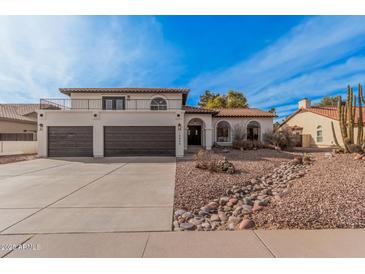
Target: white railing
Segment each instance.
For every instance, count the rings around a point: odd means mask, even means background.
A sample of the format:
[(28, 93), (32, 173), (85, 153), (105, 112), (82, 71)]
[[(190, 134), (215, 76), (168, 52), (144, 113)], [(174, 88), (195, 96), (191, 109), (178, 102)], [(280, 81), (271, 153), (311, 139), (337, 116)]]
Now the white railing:
[(40, 99), (40, 109), (63, 110), (127, 110), (149, 110), (154, 111), (173, 110), (177, 110), (182, 108), (182, 99), (166, 99), (166, 104), (160, 105), (154, 105), (150, 99), (126, 99), (122, 105), (122, 107), (108, 109), (102, 99)]

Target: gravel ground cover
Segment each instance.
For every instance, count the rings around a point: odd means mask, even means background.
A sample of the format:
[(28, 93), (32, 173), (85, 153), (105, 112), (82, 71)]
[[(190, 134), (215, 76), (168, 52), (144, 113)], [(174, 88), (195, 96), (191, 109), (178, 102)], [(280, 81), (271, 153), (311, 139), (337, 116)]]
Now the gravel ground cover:
[(338, 228), (365, 228), (365, 160), (355, 160), (353, 155), (336, 154), (331, 157), (324, 157), (324, 153), (319, 153), (315, 156), (316, 160), (310, 168), (305, 176), (294, 181), (289, 190), (280, 200), (275, 200), (263, 210), (252, 216), (257, 228), (276, 229), (315, 229)]
[(37, 157), (37, 155), (33, 154), (35, 155), (31, 154), (33, 155), (14, 155), (0, 156), (0, 164), (5, 164), (15, 162), (30, 160), (38, 158)]
[(195, 161), (185, 159), (177, 161), (174, 209), (186, 209), (190, 211), (197, 212), (203, 206), (209, 202), (223, 195), (226, 190), (234, 186), (243, 186), (246, 181), (257, 176), (262, 176), (271, 172), (283, 162), (291, 160), (293, 156), (292, 154), (268, 149), (262, 149), (258, 150), (244, 150), (246, 151), (233, 150), (228, 153), (224, 153), (217, 151), (217, 153), (223, 155), (228, 160), (233, 163), (238, 173), (234, 174), (213, 173), (195, 168)]

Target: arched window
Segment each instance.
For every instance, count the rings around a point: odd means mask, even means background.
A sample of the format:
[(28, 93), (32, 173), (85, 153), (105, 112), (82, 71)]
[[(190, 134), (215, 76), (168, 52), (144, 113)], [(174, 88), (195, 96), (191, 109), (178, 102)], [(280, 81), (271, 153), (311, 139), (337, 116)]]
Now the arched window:
[(260, 125), (259, 123), (255, 121), (252, 121), (248, 123), (247, 128), (247, 140), (252, 140), (250, 141), (259, 140), (260, 136)]
[(165, 99), (160, 97), (157, 97), (151, 100), (151, 104), (150, 109), (153, 110), (167, 110), (167, 103)]
[(317, 125), (316, 137), (316, 141), (319, 142), (323, 142), (323, 134), (322, 127), (320, 124), (318, 127)]
[(230, 138), (231, 132), (230, 125), (228, 122), (224, 121), (220, 121), (217, 125), (217, 142), (230, 142)]

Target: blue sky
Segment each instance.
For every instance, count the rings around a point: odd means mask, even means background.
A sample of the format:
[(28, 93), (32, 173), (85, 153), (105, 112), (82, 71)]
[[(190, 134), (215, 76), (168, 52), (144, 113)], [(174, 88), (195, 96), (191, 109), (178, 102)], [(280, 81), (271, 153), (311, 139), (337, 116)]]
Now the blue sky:
[(189, 104), (196, 104), (200, 95), (207, 89), (222, 93), (232, 89), (244, 92), (248, 98), (250, 106), (266, 110), (276, 106), (280, 120), (296, 109), (298, 100), (305, 97), (317, 100), (323, 96), (343, 94), (347, 84), (365, 83), (365, 17), (343, 16), (162, 16), (0, 16), (0, 102), (37, 102), (40, 97), (52, 98), (63, 97), (57, 92), (60, 87), (191, 87)]

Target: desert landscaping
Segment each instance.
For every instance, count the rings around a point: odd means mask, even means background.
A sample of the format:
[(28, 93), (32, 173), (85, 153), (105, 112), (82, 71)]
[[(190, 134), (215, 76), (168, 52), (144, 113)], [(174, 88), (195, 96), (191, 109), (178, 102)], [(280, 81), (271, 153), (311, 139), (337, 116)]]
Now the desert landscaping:
[(280, 151), (269, 149), (245, 150), (226, 150), (218, 149), (212, 154), (223, 163), (227, 162), (232, 163), (236, 171), (232, 174), (225, 172), (217, 172), (196, 168), (198, 161), (196, 156), (191, 159), (182, 160), (177, 162), (174, 214), (173, 226), (175, 231), (194, 230), (206, 231), (217, 230), (272, 229), (314, 229), (337, 228), (365, 228), (365, 157), (360, 154), (340, 154), (333, 152), (318, 151), (309, 153)]

